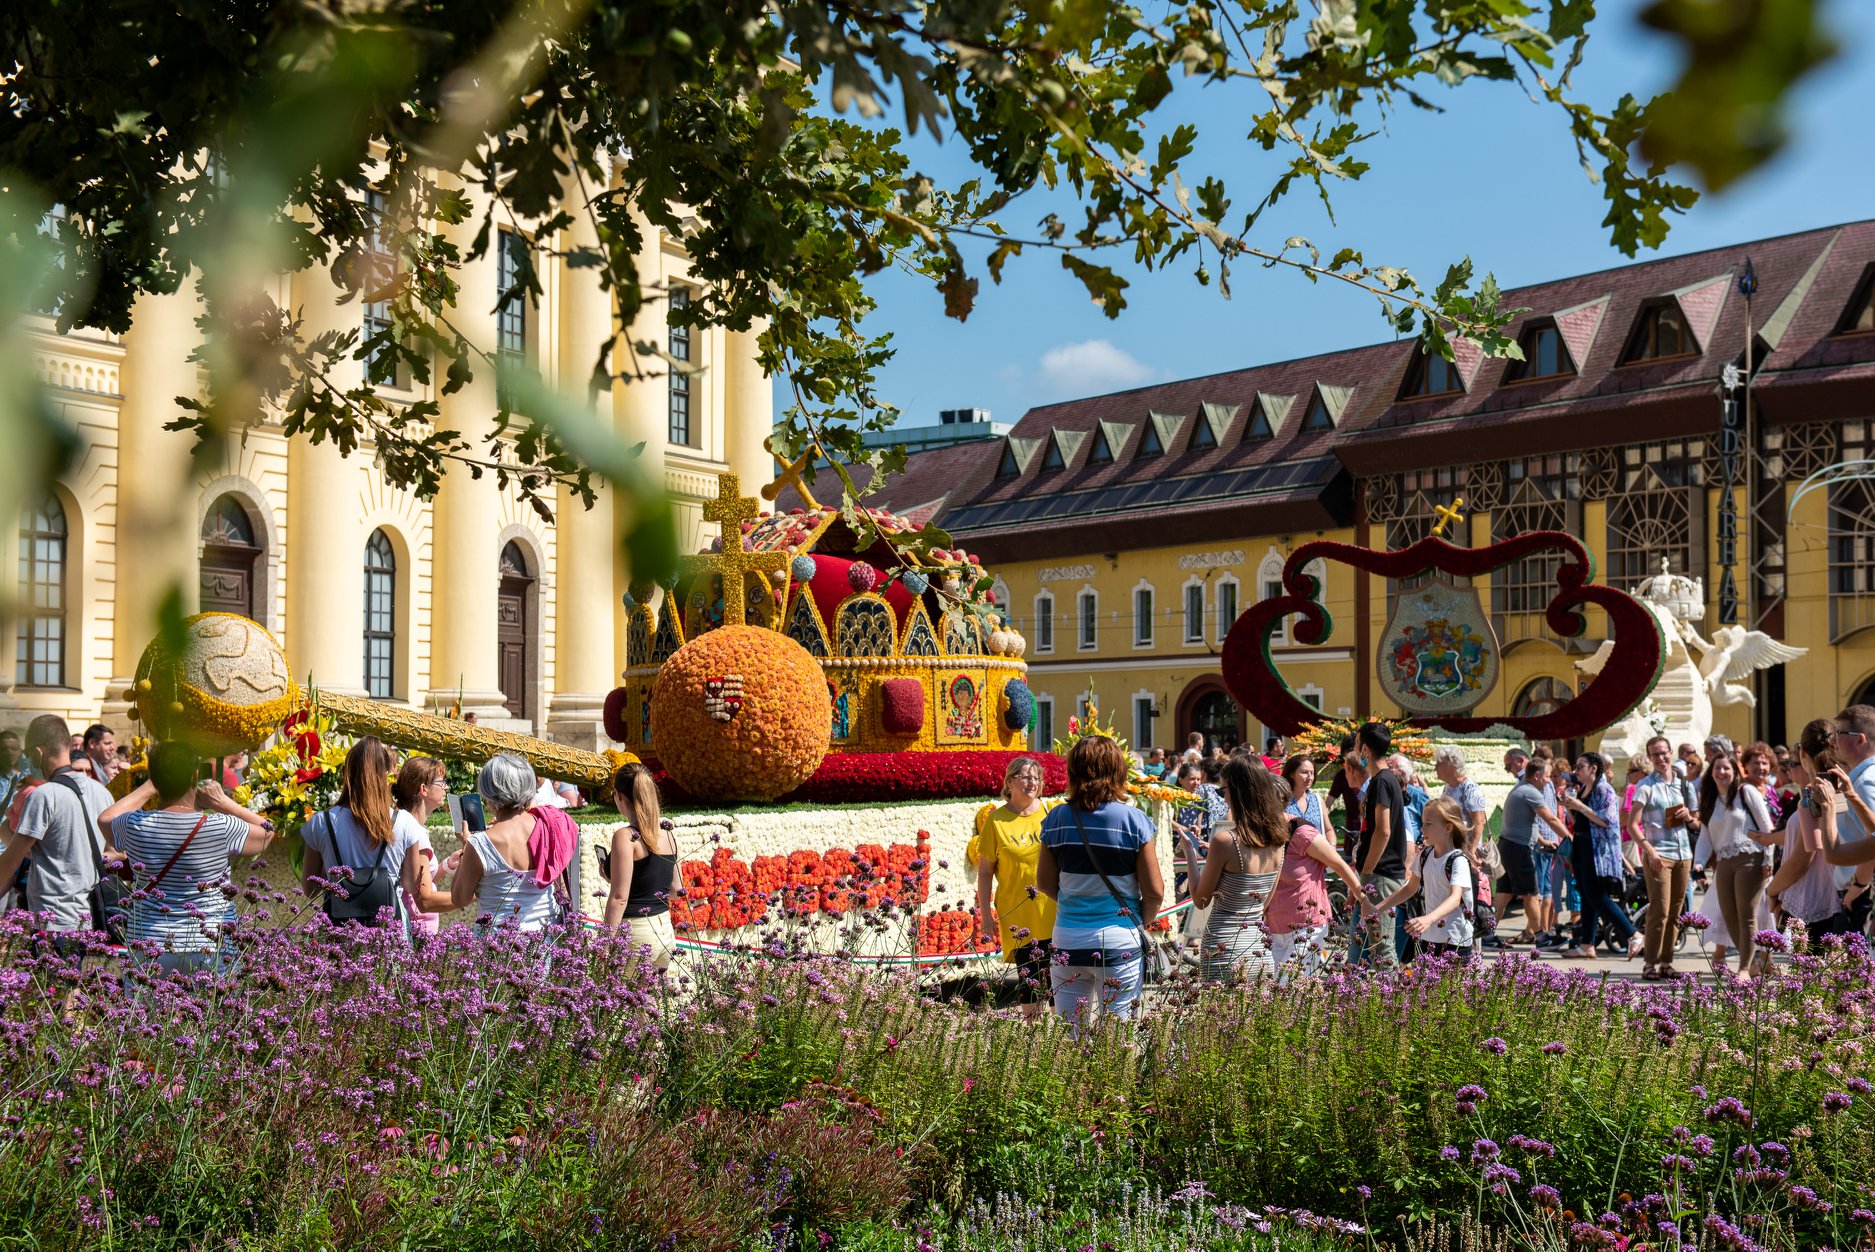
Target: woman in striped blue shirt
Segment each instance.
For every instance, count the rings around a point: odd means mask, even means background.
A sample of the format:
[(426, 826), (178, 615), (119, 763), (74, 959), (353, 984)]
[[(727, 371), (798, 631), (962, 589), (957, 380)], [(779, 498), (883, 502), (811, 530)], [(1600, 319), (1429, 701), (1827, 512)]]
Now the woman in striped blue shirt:
[(1037, 889), (1057, 901), (1051, 979), (1056, 1013), (1080, 1029), (1102, 1010), (1121, 1020), (1133, 1016), (1141, 990), (1143, 927), (1157, 916), (1164, 894), (1163, 878), (1153, 845), (1156, 832), (1147, 816), (1128, 802), (1126, 758), (1113, 738), (1089, 735), (1075, 743), (1067, 759), (1068, 799), (1043, 818), (1037, 869)]
[[(200, 781), (202, 762), (190, 746), (173, 741), (157, 745), (149, 755), (149, 779), (102, 813), (98, 821), (119, 851), (125, 853), (136, 877), (126, 926), (133, 953), (152, 956), (162, 971), (192, 974), (221, 968), (223, 928), (235, 920), (234, 905), (221, 888), (230, 879), (233, 856), (256, 856), (269, 846), (274, 832), (267, 820), (235, 803), (214, 780)], [(143, 811), (154, 796), (159, 807)]]

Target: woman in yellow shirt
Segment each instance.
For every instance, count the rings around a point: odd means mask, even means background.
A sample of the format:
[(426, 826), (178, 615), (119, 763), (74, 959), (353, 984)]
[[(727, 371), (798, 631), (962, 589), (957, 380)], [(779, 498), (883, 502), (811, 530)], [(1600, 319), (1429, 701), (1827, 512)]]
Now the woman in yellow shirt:
[(978, 870), (977, 904), (982, 939), (986, 942), (1000, 940), (1005, 961), (1017, 966), (1019, 999), (1028, 1018), (1038, 1018), (1043, 1002), (1051, 997), (1049, 968), (1056, 902), (1036, 889), (1040, 826), (1050, 806), (1040, 797), (1044, 782), (1040, 763), (1029, 757), (1015, 757), (1007, 767), (1003, 789), (1004, 804), (983, 807), (967, 854)]

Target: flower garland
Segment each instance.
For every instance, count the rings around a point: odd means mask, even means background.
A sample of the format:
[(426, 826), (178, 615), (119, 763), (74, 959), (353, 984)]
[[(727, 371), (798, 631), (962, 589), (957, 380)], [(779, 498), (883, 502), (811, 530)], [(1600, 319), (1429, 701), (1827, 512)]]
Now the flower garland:
[[(1009, 761), (1020, 756), (1039, 761), (1044, 773), (1044, 794), (1059, 794), (1066, 786), (1066, 761), (1051, 752), (983, 751), (829, 753), (809, 780), (780, 801), (823, 804), (954, 799), (999, 795)], [(653, 773), (667, 801), (700, 802), (675, 782), (660, 765)]]
[(1358, 719), (1349, 717), (1325, 719), (1311, 723), (1289, 739), (1287, 750), (1292, 754), (1307, 754), (1321, 762), (1338, 759), (1341, 753), (1341, 744), (1348, 738), (1357, 734), (1361, 727), (1371, 721), (1388, 727), (1394, 751), (1419, 762), (1430, 762), (1434, 746), (1426, 731), (1407, 719)]

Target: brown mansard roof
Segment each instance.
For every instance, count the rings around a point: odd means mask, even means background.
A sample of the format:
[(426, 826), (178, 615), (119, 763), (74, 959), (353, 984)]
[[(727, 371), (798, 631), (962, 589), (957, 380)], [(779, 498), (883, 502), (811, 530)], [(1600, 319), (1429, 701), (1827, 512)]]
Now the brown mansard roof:
[[(1508, 290), (1505, 303), (1529, 308), (1507, 331), (1515, 338), (1531, 321), (1554, 321), (1570, 353), (1574, 374), (1507, 383), (1508, 360), (1490, 360), (1461, 343), (1455, 361), (1466, 390), (1439, 397), (1398, 398), (1417, 346), (1409, 341), (1379, 344), (1039, 407), (1028, 411), (1009, 437), (915, 454), (869, 503), (926, 514), (987, 560), (1066, 555), (1236, 535), (1320, 530), (1352, 520), (1352, 478), (1387, 471), (1706, 433), (1718, 429), (1720, 371), (1744, 358), (1747, 310), (1736, 281), (1748, 255), (1759, 283), (1751, 305), (1758, 412), (1770, 423), (1875, 414), (1875, 335), (1836, 335), (1842, 313), (1875, 259), (1875, 221), (1864, 221), (1664, 259)], [(1659, 361), (1620, 365), (1636, 317), (1654, 302), (1678, 308), (1700, 350)], [(1274, 438), (1244, 442), (1261, 401), (1273, 422)], [(1318, 394), (1334, 423), (1324, 431), (1302, 429)], [(1015, 448), (1022, 473), (998, 478), (1006, 446)], [(1161, 436), (1163, 455), (1137, 455), (1148, 428)], [(1200, 422), (1216, 433), (1216, 448), (1190, 447)], [(1044, 469), (1058, 431), (1066, 467)], [(1090, 463), (1104, 433), (1113, 452), (1112, 464)]]

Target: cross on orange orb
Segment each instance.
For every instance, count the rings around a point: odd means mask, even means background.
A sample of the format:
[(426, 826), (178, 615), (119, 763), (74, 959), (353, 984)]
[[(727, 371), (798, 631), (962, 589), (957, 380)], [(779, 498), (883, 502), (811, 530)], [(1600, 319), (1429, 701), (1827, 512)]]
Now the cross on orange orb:
[(791, 558), (784, 552), (750, 552), (744, 545), (742, 523), (756, 518), (759, 512), (756, 500), (741, 495), (739, 476), (731, 472), (719, 475), (719, 496), (702, 504), (704, 520), (721, 524), (721, 552), (689, 558), (693, 568), (706, 575), (716, 573), (723, 581), (723, 625), (744, 625), (746, 620), (746, 599), (744, 583), (747, 576), (785, 568)]

